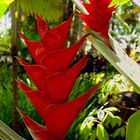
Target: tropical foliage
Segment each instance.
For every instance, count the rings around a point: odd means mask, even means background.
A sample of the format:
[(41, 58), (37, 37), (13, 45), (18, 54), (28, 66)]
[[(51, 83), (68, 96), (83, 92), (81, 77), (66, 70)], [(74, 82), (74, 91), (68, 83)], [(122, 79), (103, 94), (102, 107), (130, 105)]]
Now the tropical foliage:
[[(64, 1), (60, 0), (52, 1), (36, 1), (2, 0), (0, 3), (0, 22), (1, 26), (0, 31), (0, 99), (1, 102), (0, 107), (1, 112), (0, 115), (0, 139), (8, 140), (15, 139), (32, 139), (51, 140), (55, 139), (78, 140), (110, 140), (125, 140), (134, 139), (139, 140), (139, 119), (140, 115), (139, 111), (140, 101), (140, 79), (139, 75), (140, 67), (140, 34), (140, 19), (139, 15), (140, 11), (139, 3), (135, 0), (134, 1), (124, 0), (86, 0), (82, 2), (80, 0)], [(100, 87), (97, 91), (99, 85), (96, 83), (100, 83)]]

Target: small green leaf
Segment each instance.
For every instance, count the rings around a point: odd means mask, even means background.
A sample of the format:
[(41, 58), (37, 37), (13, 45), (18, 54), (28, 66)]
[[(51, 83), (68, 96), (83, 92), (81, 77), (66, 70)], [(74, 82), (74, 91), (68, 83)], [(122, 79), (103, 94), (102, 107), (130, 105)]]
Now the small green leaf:
[(122, 119), (118, 116), (116, 116), (114, 117), (116, 121), (118, 126), (120, 126), (122, 123)]
[(97, 139), (96, 138), (96, 130), (92, 130), (90, 139), (93, 140)]
[(140, 140), (140, 110), (139, 110), (133, 114), (128, 120), (128, 124), (126, 130), (126, 140)]
[(120, 130), (121, 132), (120, 133), (121, 137), (124, 137), (125, 135), (125, 127), (121, 127)]
[(105, 122), (106, 123), (104, 123), (107, 128), (109, 128), (109, 125), (112, 119), (113, 118), (109, 115), (107, 115)]
[(120, 126), (122, 123), (122, 119), (118, 116), (114, 116), (112, 119), (111, 124), (112, 128), (116, 126), (116, 125)]
[(110, 7), (119, 5), (127, 3), (129, 0), (112, 0), (112, 1), (109, 6)]
[(116, 15), (116, 19), (117, 19), (119, 23), (127, 33), (128, 34), (130, 34), (131, 30), (128, 24), (127, 25), (127, 21), (126, 23), (119, 15)]
[(118, 129), (116, 129), (112, 136), (114, 137), (112, 138), (115, 138), (119, 136), (120, 136), (120, 131), (121, 131), (119, 127)]
[(0, 3), (0, 17), (2, 17), (6, 11), (8, 7), (14, 0), (1, 0)]
[(121, 128), (116, 129), (112, 136), (114, 137), (112, 138), (115, 138), (119, 136), (124, 137), (125, 133), (125, 128), (123, 127), (119, 127)]
[(7, 6), (4, 2), (3, 4), (0, 0), (0, 17), (3, 16), (7, 8)]
[(112, 119), (111, 121), (111, 125), (113, 129), (115, 127), (117, 123), (116, 119)]
[(108, 111), (113, 112), (119, 111), (119, 109), (115, 107), (107, 107), (109, 108), (105, 108), (104, 111)]
[(92, 130), (92, 126), (94, 125), (94, 121), (97, 119), (91, 116), (90, 116), (86, 118), (81, 125), (80, 130), (81, 135), (83, 136), (84, 140), (87, 140), (89, 138), (89, 134), (90, 134)]
[(97, 127), (96, 133), (98, 140), (109, 140), (109, 136), (106, 130), (102, 124), (98, 124)]

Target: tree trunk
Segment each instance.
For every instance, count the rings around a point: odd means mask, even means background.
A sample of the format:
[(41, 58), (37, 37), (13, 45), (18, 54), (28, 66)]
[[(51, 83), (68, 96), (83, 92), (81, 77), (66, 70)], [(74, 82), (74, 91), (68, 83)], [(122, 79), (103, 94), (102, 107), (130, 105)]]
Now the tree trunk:
[(18, 108), (18, 99), (19, 101), (18, 92), (17, 84), (16, 82), (18, 70), (17, 69), (17, 62), (15, 56), (19, 55), (18, 54), (19, 37), (17, 34), (20, 29), (19, 27), (21, 26), (19, 24), (21, 20), (22, 13), (19, 9), (18, 14), (18, 18), (17, 20), (15, 15), (16, 11), (16, 5), (14, 1), (10, 6), (12, 21), (11, 34), (11, 38), (12, 54), (12, 60), (13, 66), (12, 70), (13, 76), (13, 83), (12, 81), (13, 89), (13, 123), (12, 125), (14, 130), (17, 131), (18, 131), (19, 122), (17, 121), (19, 120), (18, 117), (18, 113), (16, 109), (17, 106)]
[[(66, 46), (74, 44), (78, 41), (83, 34), (82, 33), (83, 27), (82, 23), (82, 19), (81, 19), (79, 14), (75, 7), (74, 6), (71, 0), (65, 0), (64, 3), (64, 9), (63, 20), (65, 20), (69, 18), (69, 17), (73, 15), (73, 24), (71, 26), (67, 40), (68, 40)], [(80, 49), (79, 53), (82, 55), (84, 54), (84, 49)], [(81, 0), (83, 1), (85, 0)]]
[(82, 36), (80, 34), (80, 32), (82, 28), (82, 21), (77, 10), (76, 11), (76, 7), (75, 9), (73, 3), (71, 0), (66, 0), (68, 1), (64, 1), (64, 13), (63, 20), (67, 20), (69, 17), (73, 15), (73, 23), (70, 30), (69, 34), (68, 39), (70, 45), (73, 44), (75, 44), (77, 42), (78, 38), (78, 37)]
[(82, 21), (79, 14), (77, 10), (75, 10), (74, 15), (73, 25), (71, 29), (69, 40), (70, 41), (70, 45), (75, 44), (82, 35), (81, 31), (82, 33)]
[(64, 0), (64, 1), (63, 5), (64, 4), (63, 8), (64, 6), (63, 11), (63, 21), (67, 20), (69, 17), (73, 15), (73, 2), (70, 0)]

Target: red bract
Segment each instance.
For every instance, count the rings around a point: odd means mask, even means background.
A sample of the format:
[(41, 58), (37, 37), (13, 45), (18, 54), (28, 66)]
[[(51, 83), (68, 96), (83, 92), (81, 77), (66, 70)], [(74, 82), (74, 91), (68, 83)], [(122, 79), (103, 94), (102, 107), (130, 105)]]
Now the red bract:
[(88, 60), (87, 56), (85, 56), (75, 65), (71, 66), (76, 55), (81, 45), (84, 41), (87, 35), (81, 38), (79, 42), (67, 48), (64, 48), (65, 43), (66, 39), (70, 26), (72, 18), (69, 19), (55, 28), (51, 29), (44, 20), (37, 16), (38, 30), (41, 39), (40, 42), (31, 41), (22, 34), (20, 32), (20, 35), (24, 40), (31, 54), (37, 63), (31, 65), (27, 63), (22, 59), (18, 57), (16, 57), (18, 61), (24, 68), (29, 76), (36, 86), (37, 88), (36, 90), (32, 89), (18, 79), (17, 82), (19, 86), (25, 93), (32, 103), (39, 114), (45, 122), (46, 126), (43, 126), (34, 121), (22, 112), (23, 111), (18, 110), (22, 117), (33, 138), (36, 140), (63, 140), (66, 133), (76, 117), (83, 107), (87, 101), (96, 91), (99, 86), (99, 83), (93, 87), (83, 95), (74, 100), (68, 101), (68, 98), (74, 84), (82, 68), (86, 65)]
[[(72, 17), (70, 18), (66, 21), (60, 25), (53, 29), (47, 28), (45, 32), (44, 30), (44, 33), (40, 32), (42, 31), (39, 32), (41, 37), (41, 41), (39, 42), (34, 42), (30, 40), (21, 33), (20, 34), (20, 35), (24, 40), (27, 45), (30, 52), (32, 56), (38, 64), (39, 63), (40, 63), (42, 57), (43, 57), (48, 53), (54, 50), (58, 50), (64, 48), (64, 47), (70, 26), (70, 25), (72, 18)], [(40, 26), (39, 21), (43, 22), (41, 20), (37, 20), (38, 24), (38, 29), (43, 31), (44, 27)], [(44, 26), (46, 26), (45, 24)], [(41, 34), (45, 34), (43, 35)]]
[(88, 0), (91, 2), (88, 4), (83, 4), (86, 9), (87, 10), (89, 14), (87, 15), (86, 15), (82, 13), (81, 12), (81, 16), (84, 21), (89, 28), (94, 30), (95, 31), (100, 33), (105, 40), (108, 46), (109, 44), (109, 38), (108, 33), (109, 27), (109, 23), (112, 16), (112, 12), (116, 10), (116, 9), (115, 5), (114, 7), (109, 7), (109, 6), (112, 1), (113, 0)]
[(43, 39), (44, 34), (49, 31), (51, 30), (49, 26), (48, 27), (48, 23), (47, 25), (46, 23), (43, 19), (38, 16), (37, 17), (38, 31), (41, 39), (42, 37)]
[(18, 108), (18, 110), (26, 125), (30, 133), (34, 140), (62, 140), (60, 139), (48, 131), (47, 127), (45, 126), (43, 126), (36, 122), (30, 118), (20, 110)]

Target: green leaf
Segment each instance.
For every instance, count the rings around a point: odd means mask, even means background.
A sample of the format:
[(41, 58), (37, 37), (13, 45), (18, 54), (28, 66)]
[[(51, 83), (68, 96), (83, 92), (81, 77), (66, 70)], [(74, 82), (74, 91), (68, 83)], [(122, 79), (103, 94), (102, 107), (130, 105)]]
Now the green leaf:
[(52, 23), (56, 22), (60, 22), (61, 17), (62, 19), (63, 13), (63, 0), (35, 0), (37, 1), (31, 0), (18, 0), (16, 1), (17, 9), (21, 8), (24, 14), (27, 15), (31, 14), (32, 15), (38, 15), (42, 17), (48, 21), (48, 22), (52, 22)]
[(116, 129), (112, 136), (114, 137), (112, 138), (115, 138), (119, 136), (124, 137), (125, 133), (125, 128), (123, 127), (119, 127), (121, 128)]
[(115, 138), (119, 136), (120, 136), (120, 128), (118, 128), (118, 130), (117, 128), (113, 134), (112, 133), (113, 138)]
[(122, 121), (120, 117), (118, 116), (114, 116), (111, 121), (111, 125), (113, 129), (116, 125), (120, 126), (122, 123)]
[(1, 0), (0, 3), (0, 17), (2, 17), (5, 13), (8, 7), (14, 0)]
[(125, 135), (125, 127), (121, 127), (120, 129), (120, 133), (121, 137), (124, 137)]
[(126, 29), (127, 34), (130, 34), (131, 30), (128, 24), (126, 24), (128, 23), (124, 21), (120, 16), (116, 14), (116, 18), (121, 26), (122, 26), (125, 31)]
[(102, 124), (98, 124), (97, 127), (96, 133), (98, 140), (109, 140), (109, 136), (106, 130)]
[(118, 71), (124, 75), (126, 79), (130, 81), (131, 83), (135, 88), (138, 92), (139, 94), (140, 90), (140, 76), (139, 71), (140, 73), (140, 67), (133, 59), (129, 58), (129, 57), (122, 48), (117, 40), (113, 39), (110, 35), (110, 40), (113, 48), (119, 61), (117, 61), (115, 65), (117, 65), (117, 67), (119, 67)]
[(73, 2), (74, 3), (75, 3), (78, 8), (79, 9), (80, 9), (82, 13), (87, 14), (88, 14), (88, 11), (85, 9), (80, 0), (72, 0)]
[(5, 124), (1, 121), (0, 122), (0, 139), (5, 140), (26, 140), (20, 136)]
[(133, 114), (128, 120), (128, 124), (126, 130), (126, 140), (140, 140), (140, 110), (139, 110)]
[(96, 130), (92, 130), (90, 138), (91, 140), (95, 140), (96, 138)]
[(109, 6), (110, 7), (123, 4), (127, 3), (127, 2), (131, 0), (112, 0), (112, 1)]
[(115, 40), (110, 36), (111, 38), (112, 43), (113, 41), (112, 45), (114, 49), (114, 52), (105, 45), (99, 38), (100, 37), (96, 38), (95, 39), (94, 35), (90, 36), (89, 37), (89, 38), (94, 47), (111, 63), (118, 71), (119, 72), (124, 75), (126, 79), (130, 81), (133, 86), (135, 87), (136, 91), (140, 92), (140, 77), (139, 70), (140, 72), (140, 67), (134, 60), (130, 59), (126, 53), (124, 51), (117, 41)]
[(108, 114), (105, 120), (105, 123), (104, 123), (107, 128), (109, 128), (109, 124), (111, 123), (112, 117), (109, 115)]
[(107, 107), (109, 108), (105, 108), (104, 111), (108, 111), (113, 112), (119, 111), (119, 109), (115, 107)]
[(92, 131), (93, 124), (94, 126), (94, 121), (97, 119), (91, 116), (89, 117), (87, 117), (82, 124), (80, 128), (80, 132), (84, 139), (85, 140), (87, 140), (89, 138), (89, 134), (91, 133), (95, 133), (90, 131)]

